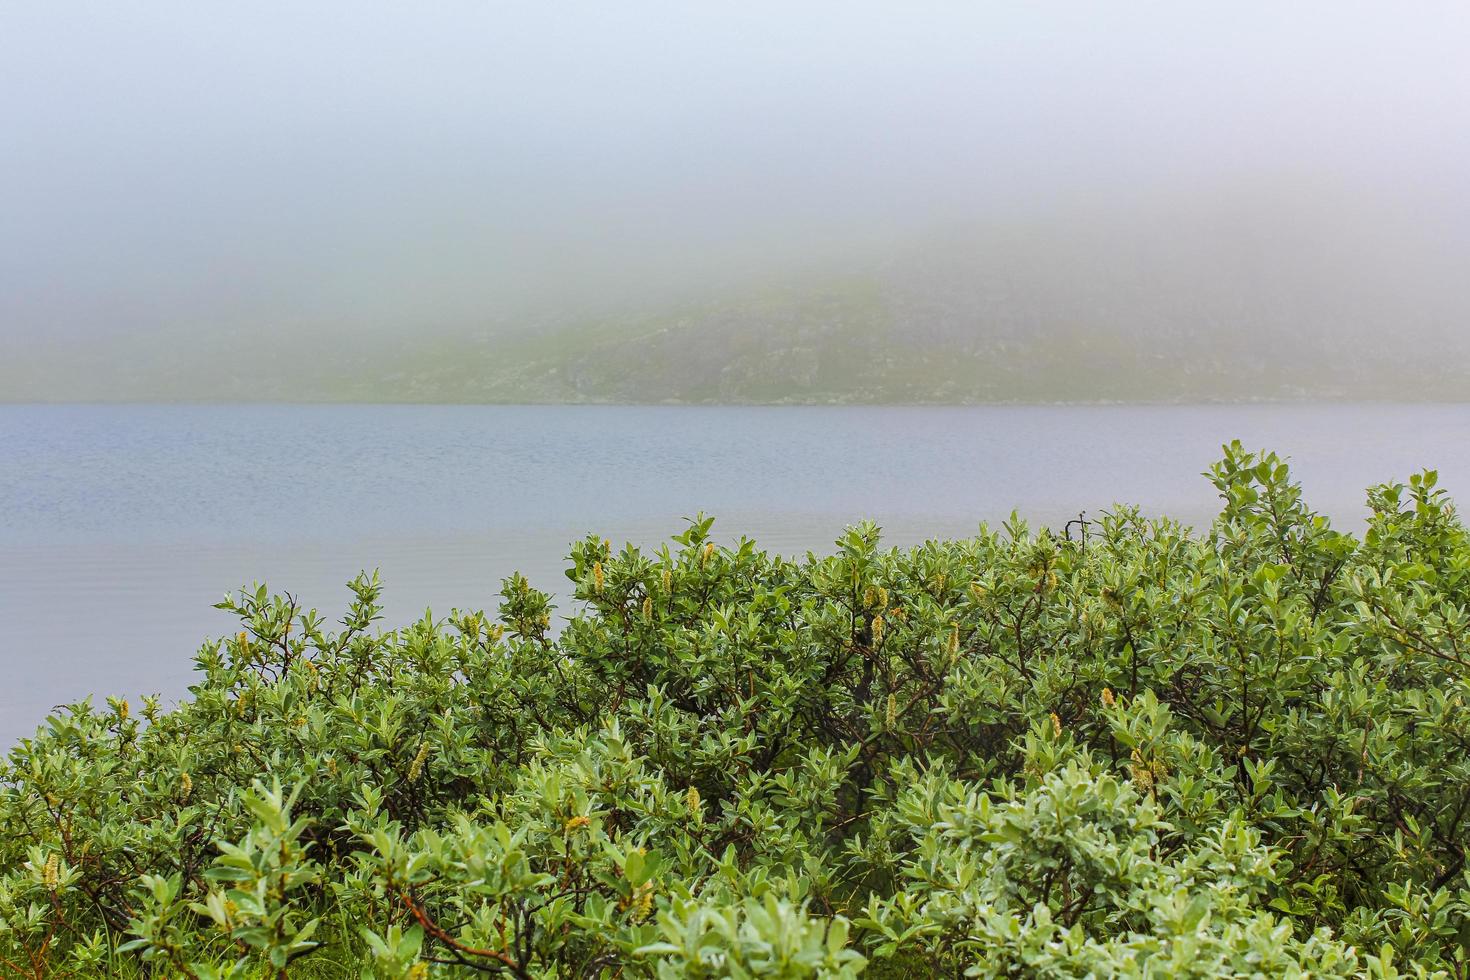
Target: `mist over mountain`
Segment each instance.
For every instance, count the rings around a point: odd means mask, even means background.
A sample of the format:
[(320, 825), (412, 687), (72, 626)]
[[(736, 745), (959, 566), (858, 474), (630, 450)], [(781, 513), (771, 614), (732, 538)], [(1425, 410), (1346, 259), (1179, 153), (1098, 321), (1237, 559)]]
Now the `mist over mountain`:
[(498, 324), (419, 324), (399, 332), (366, 335), (334, 330), (160, 331), (106, 341), (68, 341), (8, 351), (0, 371), (0, 390), (14, 400), (128, 399), (483, 402), (825, 403), (1293, 399), (1464, 399), (1470, 388), (1470, 284), (1460, 272), (1469, 256), (1464, 221), (1427, 200), (1371, 209), (1309, 185), (1276, 183), (1218, 191), (1199, 199), (1085, 205), (1069, 202), (1000, 221), (959, 221), (912, 235), (804, 256), (795, 271), (605, 303), (557, 302)]
[(891, 402), (1466, 397), (1470, 324), (1470, 64), (1461, 51), (1470, 17), (1462, 3), (1423, 3), (1412, 17), (1369, 3), (1235, 4), (1214, 9), (1132, 3), (1106, 9), (1068, 0), (1019, 5), (745, 4), (727, 10), (660, 2), (625, 11), (587, 3), (519, 9), (452, 1), (431, 15), (389, 5), (263, 3), (224, 11), (159, 0), (135, 9), (20, 3), (0, 12), (0, 125), (11, 138), (0, 160), (0, 400), (255, 400)]

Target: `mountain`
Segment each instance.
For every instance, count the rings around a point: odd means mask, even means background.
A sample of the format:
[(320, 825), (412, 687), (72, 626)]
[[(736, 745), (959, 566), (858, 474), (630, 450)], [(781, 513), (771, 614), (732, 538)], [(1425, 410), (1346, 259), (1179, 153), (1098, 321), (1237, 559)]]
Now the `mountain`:
[(236, 331), (188, 327), (103, 341), (33, 344), (0, 351), (0, 397), (5, 400), (138, 399), (584, 403), (927, 403), (1253, 400), (1260, 399), (1464, 400), (1470, 393), (1470, 295), (1458, 259), (1468, 253), (1461, 226), (1403, 210), (1366, 217), (1337, 206), (1310, 206), (1310, 197), (1277, 200), (1270, 214), (1224, 202), (1147, 211), (1058, 209), (1057, 216), (954, 225), (833, 262), (675, 300), (659, 296), (598, 311), (548, 301), (532, 320), (444, 328), (359, 331), (296, 325)]

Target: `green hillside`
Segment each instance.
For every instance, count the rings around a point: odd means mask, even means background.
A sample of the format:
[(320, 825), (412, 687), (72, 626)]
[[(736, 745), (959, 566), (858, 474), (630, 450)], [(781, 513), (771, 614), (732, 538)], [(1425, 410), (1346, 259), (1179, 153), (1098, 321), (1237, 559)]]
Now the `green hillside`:
[(598, 298), (574, 279), (532, 308), (512, 313), (487, 293), (484, 323), (337, 322), (185, 323), (68, 342), (65, 338), (0, 342), (0, 400), (133, 400), (144, 399), (590, 403), (941, 403), (1353, 399), (1462, 400), (1470, 394), (1470, 299), (1448, 246), (1428, 230), (1384, 221), (1381, 242), (1344, 227), (1334, 211), (1283, 202), (1276, 224), (1294, 223), (1293, 238), (1263, 237), (1258, 220), (1234, 217), (1225, 204), (1201, 214), (1116, 212), (952, 229), (814, 258), (801, 268)]

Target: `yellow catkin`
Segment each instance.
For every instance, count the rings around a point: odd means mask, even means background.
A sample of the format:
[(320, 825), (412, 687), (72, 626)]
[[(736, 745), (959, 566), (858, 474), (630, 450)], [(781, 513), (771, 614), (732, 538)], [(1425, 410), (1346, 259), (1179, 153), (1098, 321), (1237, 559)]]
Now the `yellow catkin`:
[(193, 783), (190, 774), (186, 771), (181, 771), (179, 781), (180, 796), (182, 802), (187, 802), (191, 795)]
[(643, 601), (642, 608), (643, 617), (647, 620), (651, 619), (653, 614), (653, 604), (651, 596), (646, 596)]
[(1102, 690), (1101, 699), (1104, 706), (1111, 708), (1115, 705), (1116, 701), (1115, 697), (1110, 688), (1106, 687)]
[(897, 706), (896, 697), (892, 692), (887, 696), (885, 718), (886, 728), (891, 731), (895, 728), (897, 717)]
[(1060, 737), (1062, 734), (1063, 729), (1061, 720), (1059, 716), (1056, 712), (1050, 713), (1050, 718), (1055, 736)]
[(426, 980), (429, 976), (429, 965), (422, 961), (413, 964), (409, 969), (405, 975), (405, 980)]
[(952, 625), (947, 643), (947, 654), (952, 660), (958, 656), (960, 644), (960, 631), (958, 625)]
[(947, 573), (940, 573), (935, 577), (934, 587), (934, 591), (938, 593), (943, 593), (947, 586)]
[(702, 819), (702, 807), (700, 794), (696, 786), (691, 785), (686, 794), (686, 808), (690, 818), (698, 822)]
[(646, 882), (637, 889), (632, 906), (630, 918), (634, 924), (640, 923), (648, 917), (653, 905), (653, 886), (651, 882)]
[(873, 643), (875, 646), (881, 644), (883, 640), (885, 628), (885, 623), (884, 618), (881, 614), (873, 617), (872, 624), (872, 631)]
[(977, 602), (982, 602), (989, 591), (980, 582), (975, 582), (970, 585), (969, 590), (973, 598)]
[(584, 815), (578, 815), (566, 821), (564, 825), (564, 831), (568, 833), (586, 826), (590, 824), (590, 818)]
[(1130, 772), (1135, 786), (1141, 791), (1146, 792), (1151, 791), (1154, 785), (1154, 766), (1147, 764), (1139, 750), (1135, 748), (1131, 754)]
[(411, 763), (408, 774), (408, 782), (413, 783), (417, 781), (421, 774), (425, 762), (429, 753), (429, 744), (424, 741)]
[(667, 594), (672, 593), (672, 575), (670, 569), (664, 568), (661, 574), (661, 580), (663, 591)]
[(500, 624), (494, 624), (486, 631), (491, 643), (499, 642), (504, 633), (504, 627)]
[(55, 892), (59, 884), (59, 855), (53, 851), (48, 856), (42, 871), (42, 881), (47, 890)]
[(592, 571), (594, 586), (594, 591), (599, 594), (603, 591), (604, 583), (604, 571), (602, 563), (599, 561), (593, 563)]
[(117, 705), (117, 711), (120, 721), (125, 721), (129, 718), (130, 709), (129, 702), (125, 699), (121, 699)]
[(710, 542), (705, 545), (701, 553), (701, 565), (704, 565), (713, 554), (715, 550), (715, 546), (713, 542)]

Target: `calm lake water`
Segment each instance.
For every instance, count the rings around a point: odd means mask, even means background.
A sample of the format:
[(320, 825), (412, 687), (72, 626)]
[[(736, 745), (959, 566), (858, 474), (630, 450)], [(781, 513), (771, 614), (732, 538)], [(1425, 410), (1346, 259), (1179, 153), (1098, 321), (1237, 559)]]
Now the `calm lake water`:
[(396, 406), (0, 406), (0, 745), (30, 732), (54, 704), (92, 693), (179, 695), (189, 682), (189, 658), (205, 638), (231, 631), (228, 616), (210, 608), (223, 592), (258, 580), (294, 593), (334, 619), (348, 595), (342, 584), (360, 568), (382, 568), (389, 624), (462, 607), (493, 607), (500, 578), (521, 569), (540, 587), (560, 591), (566, 545), (587, 533), (656, 546), (699, 510), (714, 514), (727, 539), (744, 534), (785, 553), (826, 548), (844, 525), (865, 517), (880, 521), (894, 545), (968, 533), (1013, 511), (1053, 524), (1124, 501), (1202, 525), (1215, 513), (1214, 492), (1201, 473), (1231, 438), (1289, 454), (1313, 504), (1343, 526), (1361, 522), (1365, 486), (1436, 466), (1451, 491), (1470, 485), (1470, 406), (1341, 406), (874, 408), (723, 408)]

